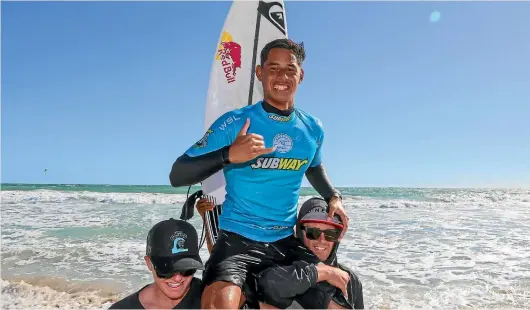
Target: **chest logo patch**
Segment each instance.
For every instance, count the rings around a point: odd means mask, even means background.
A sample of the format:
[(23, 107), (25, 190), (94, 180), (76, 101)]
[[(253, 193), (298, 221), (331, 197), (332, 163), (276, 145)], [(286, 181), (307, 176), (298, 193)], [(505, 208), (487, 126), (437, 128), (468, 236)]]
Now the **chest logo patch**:
[(285, 158), (269, 157), (259, 157), (255, 162), (249, 166), (253, 169), (280, 170), (293, 171), (298, 171), (305, 165), (309, 163), (308, 159)]
[(286, 153), (290, 151), (292, 149), (293, 145), (293, 141), (291, 137), (286, 134), (280, 133), (275, 136), (273, 140), (273, 146), (276, 147), (276, 151), (280, 152), (281, 153)]

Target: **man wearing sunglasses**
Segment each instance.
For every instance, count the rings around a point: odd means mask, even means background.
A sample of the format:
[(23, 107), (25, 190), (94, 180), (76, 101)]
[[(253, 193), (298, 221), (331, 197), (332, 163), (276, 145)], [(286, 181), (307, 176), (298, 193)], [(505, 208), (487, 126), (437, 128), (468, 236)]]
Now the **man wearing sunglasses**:
[(132, 294), (112, 305), (109, 309), (200, 309), (201, 296), (202, 292), (201, 280), (193, 276), (198, 269), (203, 270), (203, 264), (199, 255), (198, 238), (195, 228), (188, 222), (171, 218), (155, 224), (148, 233), (145, 260), (147, 266), (153, 276), (154, 281)]
[[(357, 276), (349, 269), (343, 265), (338, 264), (336, 255), (339, 244), (338, 240), (343, 228), (341, 217), (335, 216), (332, 220), (328, 220), (329, 207), (322, 198), (311, 198), (303, 204), (298, 215), (295, 230), (295, 234), (323, 263), (317, 265), (302, 261), (295, 261), (292, 266), (282, 266), (267, 268), (261, 275), (259, 297), (254, 296), (262, 301), (258, 304), (261, 309), (284, 308), (290, 306), (293, 300), (305, 308), (364, 309), (362, 285)], [(196, 205), (197, 211), (205, 222), (205, 211), (210, 211), (217, 207), (210, 201), (205, 198), (200, 198)], [(213, 246), (207, 236), (209, 252)], [(313, 288), (317, 285), (321, 288), (320, 292)], [(244, 304), (245, 298), (243, 297), (240, 302), (240, 306)]]
[[(316, 308), (351, 309), (364, 309), (362, 285), (357, 276), (348, 268), (337, 261), (337, 252), (339, 245), (339, 240), (343, 227), (340, 217), (335, 216), (331, 219), (328, 218), (328, 205), (322, 198), (311, 198), (303, 204), (298, 215), (294, 234), (323, 262), (317, 265), (302, 261), (295, 261), (291, 266), (283, 266), (271, 267), (260, 273), (259, 284), (263, 309), (267, 304), (280, 308), (285, 308), (291, 305), (293, 298), (304, 308)], [(320, 290), (314, 289), (320, 285)]]

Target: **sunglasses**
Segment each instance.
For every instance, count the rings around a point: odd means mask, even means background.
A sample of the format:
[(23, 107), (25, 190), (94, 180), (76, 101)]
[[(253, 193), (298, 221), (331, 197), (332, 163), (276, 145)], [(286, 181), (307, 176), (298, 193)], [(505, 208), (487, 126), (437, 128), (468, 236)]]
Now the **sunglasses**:
[(325, 240), (332, 242), (337, 242), (339, 238), (341, 231), (340, 229), (330, 229), (322, 230), (318, 228), (303, 226), (302, 225), (302, 230), (304, 230), (306, 235), (307, 239), (311, 240), (315, 240), (319, 239), (322, 233), (324, 234)]
[(184, 277), (188, 277), (193, 275), (196, 273), (197, 269), (192, 269), (181, 271), (175, 271), (171, 273), (166, 274), (164, 273), (159, 273), (155, 267), (155, 271), (158, 278), (167, 279), (168, 279), (174, 276), (175, 275), (179, 274)]

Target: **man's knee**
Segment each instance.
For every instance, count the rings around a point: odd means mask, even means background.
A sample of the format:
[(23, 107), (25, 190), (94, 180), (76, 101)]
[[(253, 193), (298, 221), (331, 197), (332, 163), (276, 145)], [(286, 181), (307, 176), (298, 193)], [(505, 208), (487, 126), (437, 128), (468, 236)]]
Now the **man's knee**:
[(263, 302), (259, 302), (260, 308), (261, 309), (278, 309), (278, 308)]
[(204, 288), (201, 299), (201, 309), (235, 309), (239, 308), (242, 292), (241, 288), (233, 283), (221, 281), (216, 281), (209, 285)]

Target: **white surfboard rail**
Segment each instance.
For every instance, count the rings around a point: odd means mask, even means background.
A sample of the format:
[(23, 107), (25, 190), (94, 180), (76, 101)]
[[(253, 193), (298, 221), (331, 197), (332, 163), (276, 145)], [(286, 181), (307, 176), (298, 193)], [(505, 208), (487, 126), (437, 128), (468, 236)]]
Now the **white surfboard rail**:
[[(256, 103), (263, 98), (263, 92), (261, 84), (255, 77), (255, 67), (260, 61), (260, 53), (264, 45), (273, 40), (281, 38), (287, 38), (287, 24), (284, 0), (258, 0), (254, 1), (242, 0), (234, 0), (228, 13), (218, 41), (211, 71), (205, 111), (204, 126), (205, 133), (214, 121), (226, 112)], [(202, 189), (205, 196), (217, 206), (213, 211), (206, 212), (206, 227), (211, 241), (213, 245), (217, 239), (219, 216), (225, 197), (225, 181), (222, 169), (202, 182)]]

